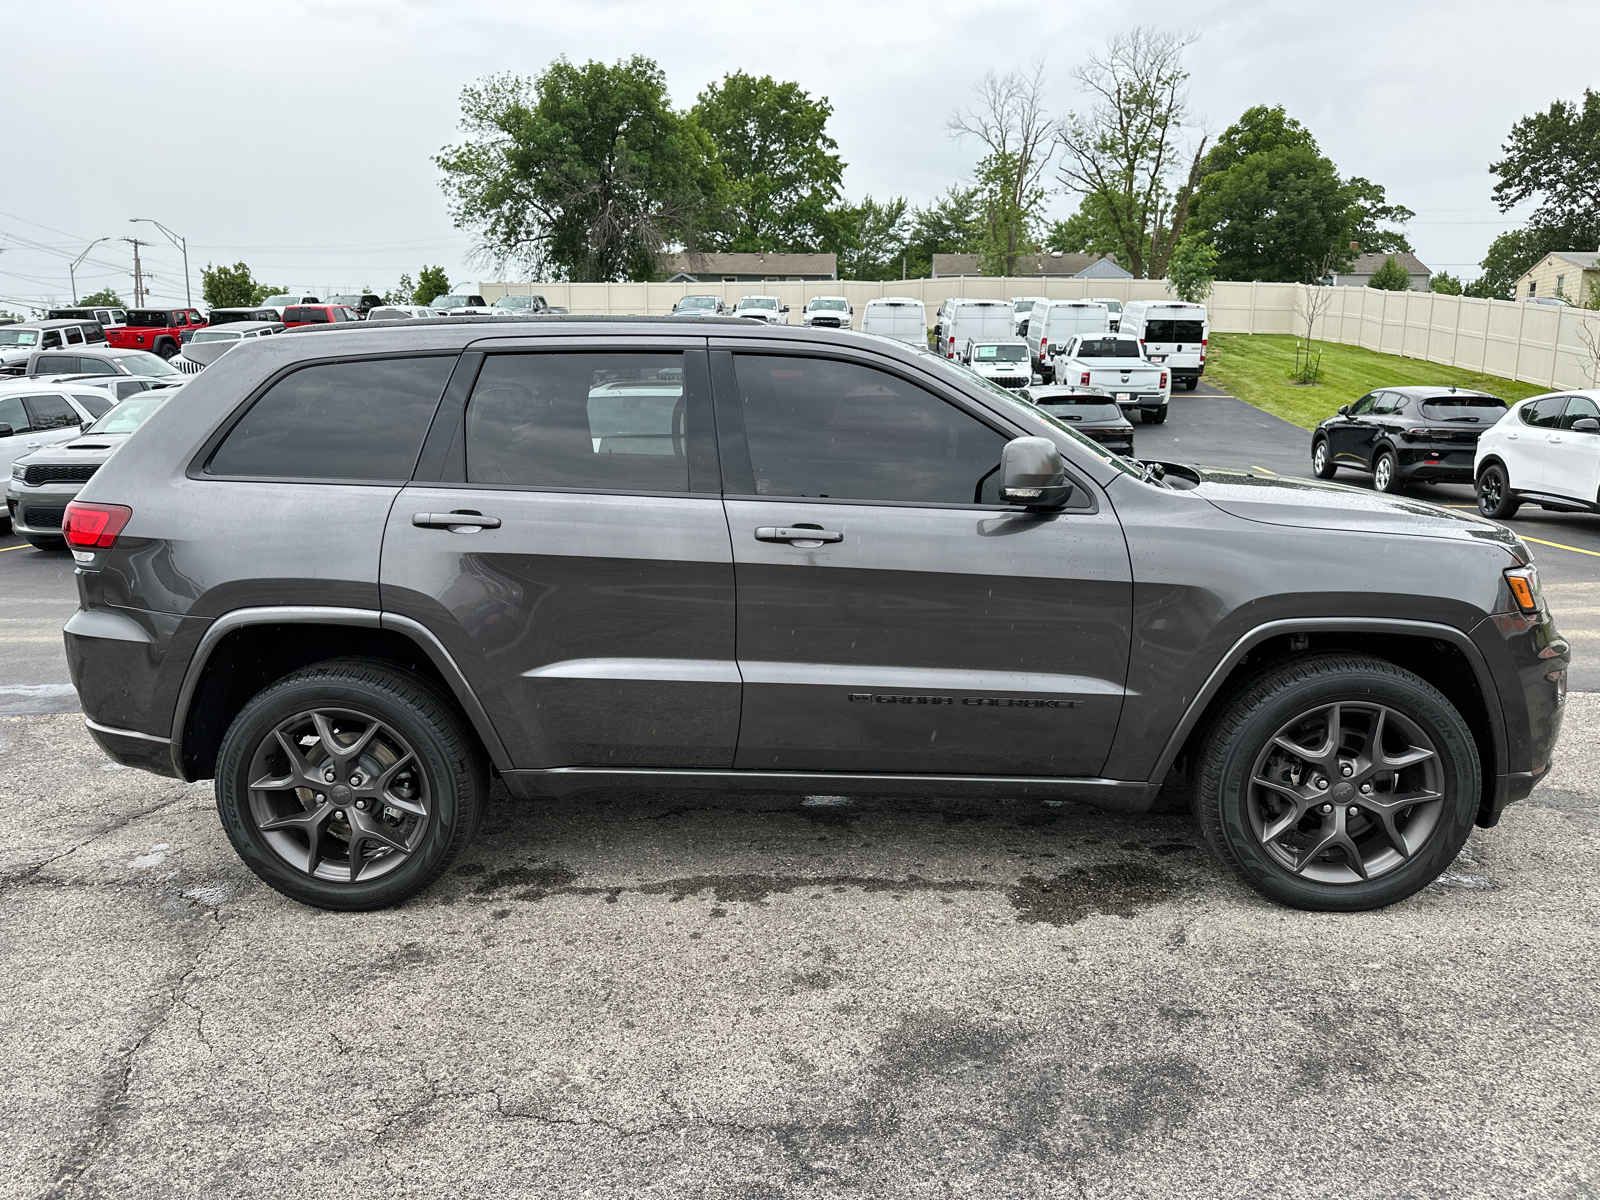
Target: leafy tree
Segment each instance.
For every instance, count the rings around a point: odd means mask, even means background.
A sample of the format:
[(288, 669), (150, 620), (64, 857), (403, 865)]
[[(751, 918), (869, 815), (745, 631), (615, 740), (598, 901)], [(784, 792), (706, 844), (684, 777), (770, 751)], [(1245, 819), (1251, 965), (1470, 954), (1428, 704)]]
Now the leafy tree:
[(1181, 153), (1178, 140), (1188, 124), (1187, 73), (1181, 55), (1195, 38), (1138, 28), (1112, 38), (1105, 51), (1091, 56), (1086, 65), (1074, 72), (1074, 78), (1093, 99), (1087, 113), (1072, 112), (1058, 126), (1058, 138), (1065, 153), (1059, 179), (1068, 190), (1096, 199), (1116, 231), (1120, 259), (1136, 277), (1160, 278), (1188, 218), (1191, 198), (1200, 176), (1207, 138), (1201, 137), (1192, 155)]
[(84, 297), (78, 302), (78, 306), (100, 306), (122, 308), (127, 307), (119, 295), (111, 288), (108, 287)]
[(443, 268), (437, 266), (431, 267), (424, 265), (419, 275), (418, 282), (410, 302), (416, 305), (425, 306), (430, 304), (436, 297), (449, 294), (451, 290), (450, 284)]
[(1410, 284), (1409, 276), (1393, 255), (1389, 255), (1384, 262), (1369, 278), (1367, 287), (1379, 290), (1400, 291), (1408, 290)]
[[(24, 321), (28, 319), (21, 314), (4, 310), (0, 310), (0, 322), (4, 322), (15, 323)], [(89, 303), (84, 301), (79, 304)]]
[(397, 305), (408, 306), (414, 303), (413, 297), (416, 291), (416, 286), (409, 273), (402, 273), (395, 287), (384, 294), (383, 300), (386, 305)]
[(1117, 254), (1122, 248), (1113, 217), (1103, 198), (1096, 195), (1082, 197), (1077, 210), (1071, 216), (1051, 223), (1046, 229), (1044, 243), (1046, 249), (1063, 253), (1078, 253), (1100, 255)]
[(1211, 293), (1216, 276), (1217, 249), (1198, 234), (1190, 233), (1180, 239), (1169, 260), (1166, 274), (1173, 292), (1182, 301), (1197, 304), (1204, 303)]
[(909, 263), (903, 264), (912, 230), (912, 221), (908, 202), (904, 197), (894, 198), (880, 204), (869, 195), (862, 203), (835, 213), (835, 225), (848, 231), (850, 241), (839, 253), (839, 274), (842, 279), (877, 280), (897, 279)]
[(1350, 239), (1359, 245), (1361, 252), (1393, 254), (1405, 252), (1414, 254), (1414, 247), (1402, 232), (1382, 228), (1389, 224), (1404, 224), (1415, 218), (1415, 212), (1401, 205), (1388, 205), (1384, 187), (1361, 177), (1352, 177), (1344, 183), (1352, 207)]
[(988, 150), (976, 167), (976, 182), (982, 197), (985, 230), (979, 248), (986, 274), (1013, 275), (1019, 255), (1034, 249), (1033, 227), (1047, 193), (1041, 182), (1054, 150), (1051, 140), (1053, 124), (1045, 112), (1043, 63), (1039, 63), (1027, 74), (1014, 70), (1002, 76), (989, 71), (977, 87), (978, 106), (954, 114), (946, 123), (952, 137), (976, 137)]
[(202, 271), (202, 295), (207, 305), (212, 308), (250, 307), (258, 302), (258, 287), (247, 264), (241, 261), (232, 266), (222, 265), (213, 268), (209, 263)]
[(286, 294), (286, 289), (280, 285), (256, 284), (254, 295), (250, 303), (254, 306), (258, 306), (264, 302), (267, 297), (280, 294)]
[(1505, 157), (1489, 167), (1499, 178), (1492, 195), (1503, 212), (1534, 198), (1539, 204), (1527, 222), (1529, 231), (1540, 231), (1549, 250), (1587, 248), (1600, 243), (1600, 93), (1586, 87), (1581, 104), (1557, 99), (1547, 111), (1526, 117), (1514, 124), (1503, 150)]
[(1559, 229), (1530, 228), (1505, 232), (1495, 239), (1480, 264), (1483, 274), (1464, 287), (1465, 295), (1482, 298), (1515, 299), (1515, 282), (1542, 258), (1553, 250), (1568, 248)]
[(579, 66), (561, 57), (532, 79), (507, 74), (490, 76), (462, 90), (462, 127), (468, 139), (436, 156), (456, 226), (476, 230), (484, 257), (500, 263), (516, 261), (536, 273), (583, 281), (654, 278), (660, 253), (670, 244), (694, 245), (723, 203), (725, 187), (714, 144), (703, 128), (671, 108), (663, 72), (652, 60), (637, 55), (612, 65), (591, 61)]
[(1447, 272), (1439, 272), (1433, 276), (1430, 282), (1430, 290), (1435, 293), (1451, 295), (1461, 295), (1463, 290), (1462, 284), (1459, 278)]
[(933, 254), (978, 253), (984, 228), (978, 189), (951, 185), (944, 194), (925, 208), (915, 210), (911, 219), (911, 235), (905, 250), (909, 277), (930, 276)]
[(700, 93), (688, 117), (709, 136), (727, 183), (726, 215), (722, 234), (714, 239), (721, 248), (732, 251), (808, 252), (840, 233), (838, 222), (827, 215), (838, 203), (843, 164), (825, 127), (833, 109), (826, 97), (814, 99), (796, 83), (732, 72)]

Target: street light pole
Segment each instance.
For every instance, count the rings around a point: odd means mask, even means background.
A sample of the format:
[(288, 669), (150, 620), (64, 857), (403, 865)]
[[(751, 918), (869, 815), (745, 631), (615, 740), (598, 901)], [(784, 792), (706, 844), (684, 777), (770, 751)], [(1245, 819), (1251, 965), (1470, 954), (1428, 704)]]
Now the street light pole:
[(181, 238), (159, 222), (149, 218), (130, 218), (130, 223), (150, 223), (156, 226), (172, 243), (176, 247), (181, 249), (183, 257), (185, 279), (186, 303), (189, 307), (193, 307), (187, 259), (186, 238)]
[(94, 246), (109, 239), (109, 237), (102, 237), (90, 243), (88, 247), (74, 260), (69, 265), (69, 275), (74, 305), (78, 301), (75, 283), (75, 268), (82, 263)]

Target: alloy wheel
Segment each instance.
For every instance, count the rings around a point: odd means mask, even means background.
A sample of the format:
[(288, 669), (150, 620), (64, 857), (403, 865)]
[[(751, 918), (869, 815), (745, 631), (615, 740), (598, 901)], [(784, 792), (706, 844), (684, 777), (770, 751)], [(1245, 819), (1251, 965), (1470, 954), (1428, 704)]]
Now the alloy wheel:
[(1444, 807), (1443, 769), (1438, 751), (1416, 723), (1397, 710), (1380, 704), (1339, 702), (1309, 710), (1283, 725), (1257, 757), (1248, 785), (1247, 814), (1256, 839), (1280, 866), (1309, 881), (1336, 884), (1361, 883), (1399, 868), (1421, 850), (1440, 823)]
[(1479, 492), (1484, 508), (1491, 511), (1498, 510), (1502, 500), (1502, 486), (1499, 473), (1495, 471), (1487, 471), (1480, 481)]
[(1374, 484), (1378, 491), (1389, 491), (1392, 473), (1392, 461), (1386, 454), (1379, 458), (1375, 468)]
[(250, 761), (248, 793), (250, 816), (274, 852), (295, 870), (330, 882), (367, 882), (395, 870), (423, 843), (434, 807), (427, 777), (416, 751), (390, 725), (353, 710), (328, 708), (301, 712), (280, 723), (259, 744)]
[(1313, 465), (1315, 470), (1319, 472), (1325, 470), (1327, 461), (1327, 450), (1326, 443), (1322, 442), (1318, 442), (1315, 447), (1313, 453)]

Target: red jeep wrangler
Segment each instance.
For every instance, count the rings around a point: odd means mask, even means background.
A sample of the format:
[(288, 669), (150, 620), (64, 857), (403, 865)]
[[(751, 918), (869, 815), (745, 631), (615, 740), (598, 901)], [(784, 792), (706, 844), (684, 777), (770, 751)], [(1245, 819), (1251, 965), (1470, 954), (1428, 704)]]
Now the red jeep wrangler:
[(124, 326), (107, 328), (106, 334), (107, 342), (113, 347), (145, 350), (155, 353), (164, 359), (170, 359), (179, 352), (185, 334), (206, 326), (207, 322), (198, 311), (188, 308), (143, 308), (128, 310)]

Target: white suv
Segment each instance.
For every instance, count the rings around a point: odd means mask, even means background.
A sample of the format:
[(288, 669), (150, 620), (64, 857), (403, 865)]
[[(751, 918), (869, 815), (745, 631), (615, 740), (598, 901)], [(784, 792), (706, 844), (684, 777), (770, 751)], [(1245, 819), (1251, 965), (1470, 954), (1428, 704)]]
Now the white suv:
[(1504, 417), (1480, 436), (1473, 466), (1480, 512), (1492, 518), (1503, 519), (1513, 516), (1525, 500), (1553, 510), (1600, 512), (1600, 390), (1579, 390), (1530, 397), (1514, 405)]

